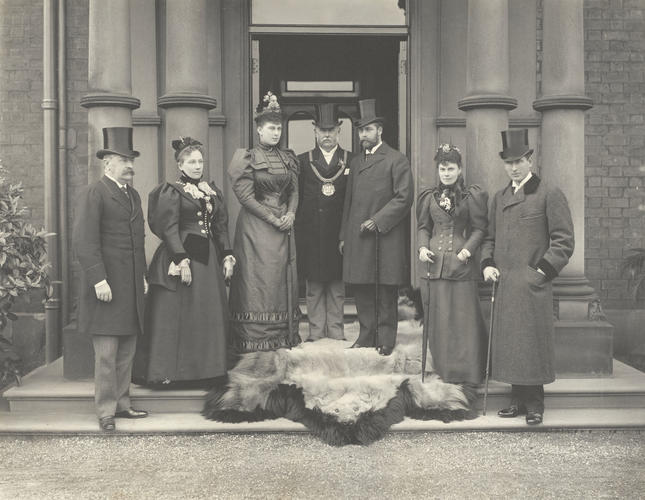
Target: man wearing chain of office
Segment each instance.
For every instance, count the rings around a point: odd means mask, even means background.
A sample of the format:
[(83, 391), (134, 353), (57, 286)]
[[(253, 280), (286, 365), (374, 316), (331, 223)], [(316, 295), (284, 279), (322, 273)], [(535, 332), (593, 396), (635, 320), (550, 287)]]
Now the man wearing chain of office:
[(299, 203), (295, 223), (295, 229), (298, 261), (298, 276), (306, 280), (306, 302), (309, 325), (309, 336), (307, 341), (314, 341), (325, 337), (344, 341), (343, 310), (345, 290), (342, 278), (342, 256), (338, 250), (338, 238), (341, 222), (350, 155), (339, 146), (340, 126), (337, 105), (330, 103), (316, 105), (314, 127), (316, 147), (298, 156), (300, 169), (299, 186)]

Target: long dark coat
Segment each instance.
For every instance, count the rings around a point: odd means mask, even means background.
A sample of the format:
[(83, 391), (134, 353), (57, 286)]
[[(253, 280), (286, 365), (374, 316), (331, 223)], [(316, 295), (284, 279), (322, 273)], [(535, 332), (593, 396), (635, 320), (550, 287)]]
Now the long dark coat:
[[(337, 248), (348, 176), (350, 155), (338, 146), (328, 166), (320, 149), (316, 147), (311, 153), (312, 162), (310, 162), (310, 151), (298, 156), (300, 170), (298, 183), (300, 192), (298, 209), (296, 214), (295, 229), (297, 252), (298, 278), (321, 282), (342, 280), (342, 256)], [(342, 168), (343, 172), (333, 183), (335, 190), (333, 195), (327, 196), (321, 192), (323, 183), (315, 174), (310, 163), (313, 163), (322, 177), (331, 179)]]
[[(567, 200), (559, 188), (546, 185), (534, 174), (515, 195), (510, 184), (495, 194), (490, 211), (488, 234), (482, 246), (482, 269), (491, 264), (500, 270), (501, 275), (496, 296), (492, 352), (492, 378), (507, 383), (523, 385), (536, 385), (555, 381), (554, 352), (553, 297), (551, 280), (556, 277), (569, 261), (574, 249), (574, 230)], [(537, 267), (545, 272), (546, 276), (539, 273)]]
[[(134, 335), (143, 332), (144, 312), (144, 277), (146, 270), (144, 243), (144, 220), (139, 193), (129, 186), (130, 198), (118, 188), (115, 182), (104, 176), (98, 181), (84, 188), (78, 196), (73, 233), (73, 246), (81, 267), (79, 297), (78, 330), (91, 335)], [(99, 301), (96, 297), (94, 285), (106, 279), (112, 290), (112, 301), (108, 303)]]
[(359, 233), (360, 225), (368, 219), (372, 219), (377, 225), (380, 235), (380, 285), (402, 285), (409, 281), (409, 271), (407, 260), (405, 221), (413, 202), (414, 194), (413, 179), (409, 162), (406, 156), (383, 142), (373, 155), (357, 155), (350, 162), (350, 171), (343, 212), (343, 220), (340, 233), (340, 240), (344, 241), (343, 278), (345, 282), (353, 284), (372, 284), (376, 282), (375, 255), (375, 236), (373, 232)]

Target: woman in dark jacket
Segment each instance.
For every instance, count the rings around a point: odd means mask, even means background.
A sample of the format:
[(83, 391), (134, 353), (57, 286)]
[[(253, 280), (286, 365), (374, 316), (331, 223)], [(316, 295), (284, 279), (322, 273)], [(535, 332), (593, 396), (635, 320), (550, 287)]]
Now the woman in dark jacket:
[(178, 181), (162, 183), (149, 194), (148, 216), (150, 228), (162, 241), (155, 253), (149, 270), (150, 294), (147, 311), (146, 332), (143, 344), (138, 350), (134, 370), (135, 382), (170, 384), (177, 381), (197, 381), (225, 375), (229, 317), (226, 295), (225, 279), (231, 279), (235, 263), (228, 237), (228, 215), (221, 191), (213, 184), (202, 180), (204, 164), (202, 144), (188, 136), (172, 142), (180, 175)]
[(417, 207), (419, 258), (424, 267), (424, 277), (430, 283), (422, 282), (421, 288), (424, 305), (429, 304), (427, 314), (429, 343), (434, 369), (446, 382), (476, 384), (481, 383), (484, 371), (486, 351), (486, 331), (480, 308), (477, 282), (478, 272), (474, 262), (474, 256), (485, 235), (487, 224), (487, 194), (476, 184), (466, 188), (463, 181), (461, 155), (457, 148), (448, 144), (442, 144), (434, 157), (440, 182), (436, 187), (423, 191), (419, 197)]

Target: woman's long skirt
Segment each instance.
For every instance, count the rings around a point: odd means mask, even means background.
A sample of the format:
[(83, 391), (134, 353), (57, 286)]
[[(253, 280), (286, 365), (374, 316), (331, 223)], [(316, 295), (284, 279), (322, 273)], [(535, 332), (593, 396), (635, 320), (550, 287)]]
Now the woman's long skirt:
[[(227, 340), (229, 332), (229, 316), (224, 279), (215, 245), (210, 240), (209, 261), (206, 265), (191, 259), (192, 283), (188, 286), (182, 284), (179, 277), (171, 278), (177, 280), (176, 292), (160, 285), (151, 285), (148, 300), (145, 334), (139, 341), (133, 369), (133, 380), (137, 383), (166, 383), (178, 381), (192, 381), (215, 378), (227, 374)], [(153, 258), (153, 264), (164, 265), (169, 261), (168, 256), (160, 255)], [(166, 253), (165, 244), (157, 251)]]
[[(301, 340), (298, 334), (299, 315), (295, 241), (293, 235), (278, 230), (242, 208), (238, 217), (234, 245), (234, 250), (237, 261), (235, 272), (232, 281), (229, 301), (231, 313), (231, 339), (236, 350), (241, 353), (272, 350), (298, 344)], [(293, 331), (289, 330), (288, 301), (291, 305), (291, 323)], [(291, 295), (291, 300), (286, 299), (289, 291)], [(290, 286), (286, 285), (290, 277)]]
[(429, 319), (429, 348), (432, 356), (433, 368), (445, 382), (479, 384), (483, 380), (485, 369), (487, 342), (487, 333), (480, 306), (477, 283), (471, 280), (463, 281), (437, 279), (430, 281), (430, 294), (428, 300), (427, 281), (423, 280), (421, 288), (424, 306), (429, 303), (429, 312), (423, 317)]

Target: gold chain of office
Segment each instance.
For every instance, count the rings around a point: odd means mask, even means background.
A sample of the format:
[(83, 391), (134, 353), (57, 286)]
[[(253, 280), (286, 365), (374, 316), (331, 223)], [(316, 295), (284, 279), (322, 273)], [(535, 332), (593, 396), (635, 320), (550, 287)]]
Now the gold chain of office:
[(318, 179), (323, 183), (321, 188), (322, 194), (329, 197), (335, 194), (336, 189), (333, 183), (344, 173), (347, 157), (347, 151), (344, 151), (344, 158), (341, 160), (339, 160), (340, 167), (335, 175), (329, 178), (326, 178), (322, 176), (313, 162), (313, 157), (311, 149), (309, 152), (309, 162), (313, 172)]

